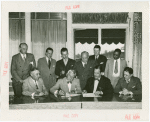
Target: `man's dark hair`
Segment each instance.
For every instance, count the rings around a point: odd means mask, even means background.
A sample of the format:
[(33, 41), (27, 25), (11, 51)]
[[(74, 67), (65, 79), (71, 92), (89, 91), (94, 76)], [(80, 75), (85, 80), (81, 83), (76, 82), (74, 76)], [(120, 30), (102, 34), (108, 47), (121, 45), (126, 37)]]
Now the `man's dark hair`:
[(100, 65), (96, 65), (94, 68), (95, 69), (93, 70), (98, 69), (100, 70), (100, 74), (102, 71), (102, 66)]
[(133, 69), (129, 67), (127, 67), (123, 70), (130, 73), (128, 74), (133, 74)]
[(68, 49), (63, 47), (61, 50), (61, 55), (62, 53), (63, 52), (67, 51), (68, 53)]
[(53, 52), (53, 49), (49, 47), (46, 49), (46, 51), (47, 53), (49, 49), (50, 50)]
[(31, 75), (31, 71), (32, 72), (36, 70), (40, 71), (37, 69), (39, 68), (34, 67), (32, 69), (31, 67), (30, 73)]
[(116, 48), (114, 52), (119, 52), (117, 53), (121, 54), (121, 50), (117, 48), (117, 50)]
[(20, 49), (22, 45), (26, 45), (27, 47), (29, 46), (25, 43), (20, 43), (19, 47)]
[(101, 50), (101, 47), (99, 45), (95, 45), (94, 48), (99, 48), (97, 49)]

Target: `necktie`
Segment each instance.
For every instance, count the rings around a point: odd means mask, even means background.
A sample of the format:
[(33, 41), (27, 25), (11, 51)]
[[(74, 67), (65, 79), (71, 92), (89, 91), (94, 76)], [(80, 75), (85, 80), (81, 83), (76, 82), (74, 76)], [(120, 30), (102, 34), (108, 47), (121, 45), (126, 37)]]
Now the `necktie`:
[(114, 73), (117, 74), (118, 72), (118, 64), (117, 60), (116, 60)]
[(84, 64), (84, 68), (85, 68), (87, 64), (85, 62)]
[(23, 54), (23, 59), (25, 63), (26, 57), (25, 59), (25, 54)]
[(36, 89), (38, 89), (37, 81), (35, 80)]
[(49, 59), (48, 64), (50, 70), (51, 65), (51, 61)]

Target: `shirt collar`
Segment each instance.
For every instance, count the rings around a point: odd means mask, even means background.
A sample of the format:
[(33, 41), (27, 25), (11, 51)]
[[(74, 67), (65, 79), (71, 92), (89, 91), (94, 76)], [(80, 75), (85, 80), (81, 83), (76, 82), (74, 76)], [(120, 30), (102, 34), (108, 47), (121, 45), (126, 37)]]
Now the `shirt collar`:
[(68, 57), (67, 59), (63, 59), (64, 62), (67, 62), (68, 61)]
[(100, 55), (96, 56), (95, 55), (95, 59), (100, 57), (98, 56)]
[(24, 57), (24, 55), (26, 59), (26, 54), (22, 54), (20, 51), (21, 57)]
[(127, 82), (125, 79), (126, 83), (129, 83), (130, 82), (130, 78)]
[(120, 61), (120, 58), (116, 60), (114, 59), (116, 61)]
[(47, 62), (50, 60), (51, 62), (51, 58), (49, 59), (47, 56), (46, 57)]

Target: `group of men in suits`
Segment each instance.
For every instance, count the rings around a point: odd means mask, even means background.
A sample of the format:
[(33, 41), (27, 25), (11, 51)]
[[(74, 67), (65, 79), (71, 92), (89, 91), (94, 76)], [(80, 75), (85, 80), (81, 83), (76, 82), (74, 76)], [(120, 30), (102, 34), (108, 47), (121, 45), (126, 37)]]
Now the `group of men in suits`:
[[(132, 75), (133, 73), (127, 70), (123, 71), (127, 65), (125, 60), (120, 59), (121, 51), (120, 49), (116, 49), (113, 54), (113, 59), (107, 60), (106, 56), (100, 55), (101, 48), (99, 45), (95, 45), (94, 50), (94, 55), (90, 56), (88, 52), (84, 51), (81, 54), (81, 61), (76, 61), (68, 57), (68, 52), (67, 48), (62, 48), (61, 53), (62, 59), (56, 62), (56, 60), (52, 58), (53, 52), (53, 48), (47, 48), (45, 53), (45, 57), (41, 58), (37, 61), (37, 67), (33, 54), (27, 53), (28, 47), (26, 43), (22, 43), (19, 45), (20, 53), (12, 57), (11, 69), (12, 79), (12, 83), (15, 96), (21, 96), (21, 94), (29, 96), (39, 96), (46, 95), (50, 92), (54, 94), (59, 94), (61, 95), (65, 93), (75, 91), (75, 93), (81, 93), (81, 92), (85, 93), (90, 92), (94, 93), (98, 95), (100, 94), (102, 95), (107, 93), (110, 94), (114, 91), (119, 93), (118, 90), (114, 90), (115, 88), (121, 90), (124, 86), (119, 79), (123, 77), (124, 72), (124, 78), (126, 78), (125, 72), (131, 74), (131, 78), (130, 82), (133, 81)], [(134, 84), (135, 86), (134, 90), (141, 88), (136, 86), (135, 83), (131, 83), (132, 85)], [(126, 93), (129, 89), (131, 90), (129, 86), (124, 88), (126, 88)]]

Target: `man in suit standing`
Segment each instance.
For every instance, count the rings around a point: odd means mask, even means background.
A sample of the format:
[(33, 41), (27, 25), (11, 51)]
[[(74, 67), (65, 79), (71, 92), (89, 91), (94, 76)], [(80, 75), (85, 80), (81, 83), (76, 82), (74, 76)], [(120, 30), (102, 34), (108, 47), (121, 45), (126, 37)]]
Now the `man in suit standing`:
[(57, 60), (55, 74), (57, 75), (58, 79), (66, 77), (66, 72), (67, 74), (68, 70), (73, 69), (75, 62), (73, 59), (68, 58), (68, 49), (67, 48), (63, 48), (61, 49), (61, 53), (62, 59), (58, 61)]
[(21, 43), (19, 46), (20, 53), (17, 54), (12, 57), (11, 67), (12, 83), (13, 88), (14, 92), (14, 94), (16, 97), (20, 97), (22, 94), (22, 86), (23, 80), (25, 80), (28, 76), (29, 78), (30, 70), (34, 67), (36, 67), (35, 59), (33, 54), (29, 53), (27, 53), (28, 45), (25, 43)]
[(113, 88), (109, 79), (102, 75), (101, 76), (101, 72), (102, 66), (100, 65), (98, 65), (94, 67), (94, 77), (89, 78), (87, 81), (86, 85), (83, 90), (83, 93), (94, 93), (96, 95), (112, 95), (113, 93)]
[(81, 86), (81, 90), (82, 89), (85, 87), (88, 77), (89, 78), (93, 76), (93, 69), (95, 65), (95, 62), (93, 60), (89, 60), (89, 53), (85, 51), (84, 50), (81, 54), (81, 61), (76, 62), (74, 68), (76, 71), (78, 79), (79, 78)]
[(50, 88), (54, 86), (56, 83), (55, 66), (56, 68), (56, 60), (52, 58), (53, 50), (53, 49), (49, 47), (50, 48), (47, 48), (45, 53), (45, 57), (39, 59), (38, 62), (37, 68), (39, 69), (40, 73), (41, 76), (44, 82), (44, 84), (48, 92), (49, 92)]
[(42, 78), (40, 78), (40, 74), (38, 73), (40, 73), (37, 68), (35, 68), (30, 71), (30, 76), (26, 79), (24, 80), (23, 85), (23, 90), (22, 94), (26, 96), (30, 96), (34, 97), (35, 96), (39, 96), (48, 95), (48, 93), (44, 85)]
[(69, 70), (65, 77), (63, 79), (59, 79), (55, 85), (56, 86), (53, 86), (50, 90), (50, 92), (54, 94), (55, 96), (60, 95), (66, 95), (66, 93), (82, 93), (80, 85), (80, 83), (79, 79), (75, 78), (76, 75), (75, 70), (71, 69), (72, 70)]
[(133, 69), (128, 67), (127, 66), (124, 70), (124, 77), (120, 79), (119, 80), (116, 86), (114, 91), (115, 93), (119, 93), (125, 95), (131, 95), (138, 94), (142, 94), (142, 87), (141, 82), (139, 78), (133, 76)]
[(94, 55), (90, 56), (89, 59), (90, 60), (94, 60), (95, 61), (95, 65), (101, 65), (102, 67), (101, 74), (104, 75), (105, 68), (107, 60), (107, 58), (105, 56), (101, 55), (100, 56), (101, 47), (99, 45), (95, 45), (94, 48)]
[(111, 83), (113, 87), (114, 89), (119, 79), (123, 77), (123, 73), (124, 69), (127, 65), (126, 61), (122, 59), (120, 59), (121, 51), (120, 49), (115, 49), (114, 53), (113, 54), (113, 59), (111, 59), (107, 61), (104, 75), (110, 79), (111, 81)]

